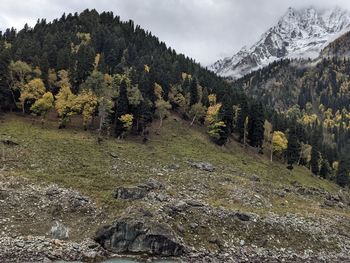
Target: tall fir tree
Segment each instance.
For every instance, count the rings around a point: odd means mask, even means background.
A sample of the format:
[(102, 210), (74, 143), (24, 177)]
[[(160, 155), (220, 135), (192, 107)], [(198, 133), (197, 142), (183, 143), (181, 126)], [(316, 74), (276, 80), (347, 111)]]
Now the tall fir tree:
[(286, 157), (288, 165), (288, 169), (292, 170), (293, 169), (293, 165), (298, 162), (300, 151), (300, 145), (298, 140), (297, 131), (294, 123), (290, 128), (289, 130), (288, 139), (288, 143), (286, 153)]
[(198, 83), (196, 78), (194, 77), (193, 77), (191, 82), (190, 85), (190, 106), (191, 106), (197, 103), (199, 99), (198, 90)]
[(120, 85), (119, 96), (116, 103), (115, 116), (115, 135), (116, 137), (120, 137), (126, 129), (123, 127), (123, 123), (120, 119), (121, 116), (127, 114), (129, 111), (129, 105), (127, 93), (127, 85), (125, 81), (126, 80), (123, 80)]
[(316, 175), (318, 175), (320, 171), (320, 160), (321, 156), (320, 151), (320, 146), (322, 142), (322, 126), (320, 126), (316, 124), (316, 126), (312, 135), (311, 142), (312, 149), (311, 152), (311, 157), (310, 164), (311, 172)]
[(342, 154), (341, 153), (340, 160), (338, 170), (336, 176), (336, 181), (340, 186), (345, 187), (350, 185), (350, 146), (346, 146), (348, 147), (344, 148)]
[(261, 149), (263, 145), (264, 135), (264, 121), (265, 123), (264, 111), (261, 103), (256, 103), (252, 105), (249, 116), (248, 132), (248, 136), (249, 144), (254, 147), (260, 148)]
[(249, 111), (248, 107), (248, 103), (246, 97), (243, 97), (239, 105), (240, 106), (237, 118), (237, 124), (236, 129), (239, 136), (239, 141), (242, 142), (245, 136), (245, 125), (246, 119), (248, 116), (248, 111)]

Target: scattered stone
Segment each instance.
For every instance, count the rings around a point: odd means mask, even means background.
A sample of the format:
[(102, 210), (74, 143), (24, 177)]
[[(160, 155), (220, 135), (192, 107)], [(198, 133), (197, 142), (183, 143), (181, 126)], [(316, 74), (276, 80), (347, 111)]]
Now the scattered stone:
[(64, 240), (69, 238), (69, 228), (66, 227), (61, 223), (57, 221), (56, 220), (54, 227), (53, 225), (50, 231), (51, 236), (56, 239)]
[(244, 221), (250, 221), (251, 217), (250, 215), (240, 212), (236, 212), (238, 213), (235, 213), (235, 215), (239, 220)]
[(181, 200), (182, 201), (180, 201), (173, 203), (169, 204), (169, 208), (173, 211), (172, 212), (178, 213), (176, 212), (181, 212), (187, 209), (188, 207), (187, 203)]
[(205, 171), (212, 172), (216, 169), (215, 168), (211, 163), (205, 162), (196, 162), (188, 161), (188, 162), (192, 167)]
[(137, 200), (141, 199), (145, 197), (149, 191), (148, 189), (140, 187), (118, 187), (113, 193), (113, 197), (117, 199), (130, 200)]
[(112, 158), (118, 158), (118, 155), (116, 153), (112, 152), (109, 153)]
[(204, 204), (196, 200), (188, 200), (187, 199), (186, 204), (193, 207), (203, 207), (204, 205)]
[(13, 141), (8, 139), (3, 139), (5, 140), (1, 140), (2, 143), (9, 146), (18, 146), (19, 144)]
[(254, 182), (260, 182), (261, 180), (259, 176), (255, 174), (254, 174), (250, 176), (250, 180)]
[(198, 226), (198, 224), (193, 222), (194, 223), (190, 223), (190, 227), (193, 229), (196, 229)]
[(276, 195), (282, 198), (284, 198), (286, 196), (286, 192), (283, 190), (281, 191), (279, 191), (275, 194), (278, 194)]
[(149, 191), (152, 190), (158, 190), (163, 189), (165, 188), (164, 184), (154, 179), (151, 179), (146, 183), (138, 186), (141, 188), (145, 188), (149, 190)]

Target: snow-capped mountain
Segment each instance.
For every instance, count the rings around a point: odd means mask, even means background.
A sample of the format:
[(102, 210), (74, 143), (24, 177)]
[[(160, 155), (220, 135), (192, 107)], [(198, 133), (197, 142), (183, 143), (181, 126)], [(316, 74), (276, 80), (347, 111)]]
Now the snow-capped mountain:
[(218, 61), (211, 66), (211, 69), (220, 75), (238, 78), (248, 73), (261, 67), (265, 66), (274, 61), (285, 58), (313, 58), (317, 57), (325, 46), (346, 31), (350, 29), (350, 12), (337, 7), (331, 10), (322, 11), (312, 8), (297, 10), (289, 8), (285, 15), (278, 21), (277, 25), (271, 28), (265, 33), (261, 37), (259, 41), (249, 48), (244, 47), (235, 55)]

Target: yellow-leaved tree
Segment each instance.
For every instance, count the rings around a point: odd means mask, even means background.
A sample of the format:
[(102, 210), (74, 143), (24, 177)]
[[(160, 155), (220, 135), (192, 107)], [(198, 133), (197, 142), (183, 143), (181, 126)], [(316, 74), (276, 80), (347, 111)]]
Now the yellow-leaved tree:
[(169, 115), (169, 111), (171, 108), (171, 104), (163, 99), (163, 90), (161, 86), (159, 84), (155, 83), (154, 89), (154, 93), (157, 99), (155, 102), (155, 108), (156, 106), (155, 114), (159, 119), (160, 120), (159, 129), (162, 127), (163, 119), (167, 117)]
[(273, 154), (278, 156), (280, 157), (285, 150), (286, 150), (288, 145), (288, 141), (286, 136), (283, 132), (279, 131), (275, 131), (274, 133), (273, 131), (272, 142), (272, 147), (271, 162), (272, 160), (272, 156)]
[(59, 93), (55, 96), (56, 100), (55, 107), (58, 114), (60, 118), (60, 123), (59, 128), (64, 128), (68, 123), (72, 115), (79, 113), (80, 109), (80, 107), (79, 103), (77, 103), (76, 97), (72, 92), (69, 86), (67, 85), (63, 85), (60, 89)]
[(43, 126), (44, 124), (47, 114), (54, 106), (54, 97), (52, 93), (50, 92), (46, 92), (43, 96), (36, 101), (31, 107), (31, 111), (37, 115), (40, 115), (41, 117), (41, 122)]
[(81, 111), (83, 118), (83, 124), (85, 131), (87, 128), (87, 126), (89, 122), (91, 122), (94, 111), (95, 112), (98, 105), (98, 99), (96, 95), (90, 90), (83, 90), (74, 100), (74, 104), (81, 109)]
[(43, 82), (40, 78), (36, 78), (32, 80), (31, 80), (26, 84), (20, 87), (20, 96), (19, 98), (20, 104), (22, 108), (23, 114), (25, 111), (25, 106), (28, 101), (33, 102), (40, 98), (45, 92), (45, 87)]
[(119, 119), (123, 124), (123, 129), (124, 127), (125, 131), (130, 131), (131, 127), (132, 129), (133, 119), (133, 115), (131, 114), (125, 114), (121, 116), (120, 115)]
[(208, 126), (208, 133), (211, 138), (215, 139), (219, 139), (220, 135), (220, 131), (225, 127), (226, 127), (225, 123), (219, 119), (219, 112), (221, 108), (222, 104), (221, 103), (217, 103), (216, 95), (211, 93), (208, 97), (209, 103), (210, 106), (208, 107), (206, 115), (205, 120)]
[(186, 111), (187, 104), (186, 103), (186, 99), (183, 95), (182, 93), (182, 89), (181, 85), (172, 85), (168, 94), (169, 101), (172, 105), (174, 109), (175, 110), (182, 114)]

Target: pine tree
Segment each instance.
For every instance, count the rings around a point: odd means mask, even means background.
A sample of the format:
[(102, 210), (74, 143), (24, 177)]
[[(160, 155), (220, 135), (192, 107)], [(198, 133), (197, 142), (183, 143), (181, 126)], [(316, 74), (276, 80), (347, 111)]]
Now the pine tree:
[(331, 172), (331, 170), (328, 160), (324, 159), (322, 162), (321, 168), (320, 171), (320, 176), (325, 179), (328, 177)]
[(260, 148), (261, 149), (263, 145), (264, 135), (264, 123), (265, 121), (263, 108), (261, 103), (257, 103), (252, 105), (249, 118), (248, 139), (251, 146)]
[(350, 185), (350, 148), (348, 145), (343, 151), (340, 157), (340, 160), (338, 170), (336, 176), (336, 181), (340, 186), (345, 187)]
[(311, 153), (311, 162), (310, 160), (311, 171), (313, 174), (318, 175), (320, 171), (320, 146), (322, 138), (322, 129), (321, 125), (320, 127), (315, 126), (313, 134), (311, 141), (312, 150)]
[(129, 105), (127, 93), (127, 83), (123, 80), (120, 85), (119, 98), (118, 96), (115, 112), (115, 135), (116, 137), (120, 137), (123, 133), (125, 130), (124, 126), (123, 128), (123, 123), (120, 119), (120, 117), (128, 113), (129, 109)]
[(240, 108), (238, 114), (237, 121), (237, 125), (236, 129), (238, 134), (239, 134), (239, 140), (241, 143), (245, 136), (245, 123), (248, 116), (248, 106), (247, 99), (244, 97), (241, 102), (240, 104)]
[(197, 79), (194, 77), (191, 82), (190, 87), (190, 106), (191, 106), (197, 103), (199, 99), (198, 90), (198, 86)]
[(298, 139), (295, 125), (293, 125), (290, 129), (288, 139), (288, 143), (286, 153), (286, 157), (288, 165), (288, 169), (292, 170), (293, 168), (293, 164), (297, 163), (299, 158), (300, 149), (300, 145)]

